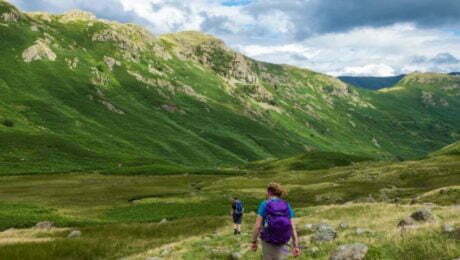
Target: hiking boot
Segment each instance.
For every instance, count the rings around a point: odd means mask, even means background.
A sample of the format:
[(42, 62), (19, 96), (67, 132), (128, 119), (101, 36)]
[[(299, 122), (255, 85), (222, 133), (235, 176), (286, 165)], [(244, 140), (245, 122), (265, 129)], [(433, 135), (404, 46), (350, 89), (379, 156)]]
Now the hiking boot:
[(234, 235), (237, 235), (238, 234), (238, 230), (234, 229)]

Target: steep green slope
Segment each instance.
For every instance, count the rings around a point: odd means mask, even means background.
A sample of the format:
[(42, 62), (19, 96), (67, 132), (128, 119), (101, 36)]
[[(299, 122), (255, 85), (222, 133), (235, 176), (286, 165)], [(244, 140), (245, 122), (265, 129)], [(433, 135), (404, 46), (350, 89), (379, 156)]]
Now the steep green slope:
[(0, 152), (0, 173), (57, 172), (145, 165), (171, 169), (186, 166), (196, 168), (235, 165), (271, 157), (285, 157), (313, 150), (338, 151), (350, 154), (378, 157), (411, 157), (423, 155), (458, 139), (460, 124), (458, 117), (458, 78), (452, 77), (434, 84), (428, 91), (448, 103), (424, 104), (424, 92), (408, 90), (389, 93), (372, 93), (351, 87), (334, 78), (307, 70), (288, 66), (257, 62), (231, 50), (221, 40), (196, 32), (187, 32), (156, 37), (138, 26), (98, 20), (90, 14), (76, 11), (61, 15), (52, 15), (40, 13), (24, 14), (5, 2), (0, 0), (0, 90), (2, 94), (0, 101), (0, 138), (2, 145)]

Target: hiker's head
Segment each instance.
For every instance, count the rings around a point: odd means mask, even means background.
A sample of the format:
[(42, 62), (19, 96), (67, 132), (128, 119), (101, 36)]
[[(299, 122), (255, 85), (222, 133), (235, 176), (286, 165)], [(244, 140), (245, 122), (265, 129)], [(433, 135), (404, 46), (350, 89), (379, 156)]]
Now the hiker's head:
[(280, 184), (276, 183), (270, 183), (267, 188), (267, 193), (269, 197), (272, 196), (280, 197), (280, 198), (286, 195), (286, 193), (282, 186)]
[(233, 197), (233, 199), (234, 201), (238, 200), (238, 197), (234, 196), (236, 197)]

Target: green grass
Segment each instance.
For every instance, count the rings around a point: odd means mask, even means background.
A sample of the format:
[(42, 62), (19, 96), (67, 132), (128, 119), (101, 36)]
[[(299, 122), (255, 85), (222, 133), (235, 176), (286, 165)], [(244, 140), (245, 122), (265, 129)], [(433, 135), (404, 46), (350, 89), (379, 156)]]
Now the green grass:
[(41, 221), (52, 221), (56, 223), (61, 226), (64, 225), (71, 225), (76, 223), (70, 220), (58, 215), (57, 211), (51, 209), (33, 205), (23, 204), (13, 204), (1, 202), (0, 205), (0, 230), (5, 230), (9, 228), (26, 228), (34, 226), (37, 223)]
[(432, 231), (430, 232), (422, 232), (418, 234), (408, 236), (397, 243), (390, 241), (381, 245), (371, 247), (368, 256), (369, 259), (412, 259), (416, 260), (431, 259), (451, 259), (460, 255), (460, 241), (439, 233), (439, 231)]
[(360, 162), (372, 160), (371, 158), (359, 156), (349, 155), (339, 153), (329, 152), (311, 152), (289, 158), (284, 159), (270, 160), (249, 163), (245, 168), (253, 170), (264, 171), (287, 171), (314, 170), (325, 169), (342, 166), (347, 166), (353, 163), (358, 163)]
[(116, 259), (127, 255), (163, 245), (168, 243), (175, 242), (188, 236), (204, 234), (208, 232), (212, 232), (221, 227), (226, 222), (221, 218), (196, 218), (194, 219), (187, 219), (161, 224), (129, 224), (105, 225), (93, 226), (80, 229), (83, 237), (75, 239), (65, 239), (65, 237), (58, 238), (49, 242), (31, 243), (25, 243), (6, 245), (0, 245), (0, 259), (94, 259)]
[[(460, 161), (457, 156), (440, 156), (418, 161), (394, 162), (383, 162), (367, 161), (351, 165), (327, 169), (304, 171), (274, 171), (262, 174), (258, 172), (248, 172), (242, 175), (208, 174), (151, 175), (135, 174), (118, 175), (112, 174), (66, 174), (3, 176), (0, 185), (0, 195), (6, 203), (0, 204), (0, 227), (4, 230), (12, 227), (27, 228), (46, 220), (54, 221), (59, 227), (78, 228), (84, 234), (80, 239), (70, 240), (65, 238), (69, 231), (61, 231), (51, 234), (38, 234), (35, 238), (50, 238), (50, 241), (35, 242), (26, 240), (22, 243), (3, 244), (0, 232), (0, 258), (13, 259), (19, 258), (28, 259), (35, 255), (39, 259), (59, 258), (82, 259), (98, 258), (105, 259), (114, 259), (130, 255), (144, 254), (167, 243), (178, 242), (193, 236), (208, 236), (220, 228), (229, 226), (230, 199), (236, 195), (244, 201), (247, 213), (254, 212), (265, 196), (266, 185), (273, 181), (281, 182), (288, 190), (287, 200), (292, 204), (298, 217), (305, 223), (319, 222), (325, 220), (335, 223), (351, 222), (361, 226), (370, 221), (365, 227), (379, 230), (388, 225), (395, 227), (399, 219), (421, 206), (408, 206), (415, 197), (420, 203), (431, 202), (449, 206), (458, 202), (458, 193), (443, 193), (442, 197), (437, 196), (436, 190), (447, 186), (460, 185), (459, 173)], [(340, 243), (362, 241), (369, 244), (371, 259), (388, 259), (412, 257), (419, 259), (433, 255), (427, 248), (433, 246), (436, 254), (450, 257), (456, 254), (457, 239), (441, 235), (437, 226), (433, 229), (414, 234), (402, 241), (385, 238), (383, 231), (361, 237), (357, 241), (351, 229), (337, 243), (320, 245), (320, 251), (312, 255), (307, 252), (305, 256), (324, 258)], [(240, 241), (230, 239), (227, 235), (213, 235), (210, 240), (198, 239), (203, 241), (198, 251), (185, 247), (184, 257), (208, 257), (210, 252), (206, 246), (240, 249), (249, 237)], [(434, 210), (443, 222), (457, 223), (455, 212), (446, 207)], [(358, 204), (369, 201), (370, 196), (381, 203)], [(226, 257), (226, 254), (213, 252), (215, 258)], [(348, 206), (339, 206), (347, 202), (359, 203)], [(247, 215), (245, 219), (252, 222), (254, 215)], [(309, 236), (308, 232), (301, 231), (302, 236)], [(163, 219), (167, 219), (167, 223), (159, 224)], [(401, 204), (390, 204), (396, 200)]]
[[(219, 197), (206, 201), (198, 203), (193, 202), (171, 203), (151, 203), (135, 205), (127, 207), (120, 207), (107, 211), (107, 219), (124, 222), (158, 222), (164, 219), (172, 220), (186, 218), (205, 216), (210, 217), (222, 216), (228, 214), (229, 210), (229, 196), (225, 197)], [(259, 201), (255, 198), (248, 198), (243, 197), (247, 212), (255, 211)]]

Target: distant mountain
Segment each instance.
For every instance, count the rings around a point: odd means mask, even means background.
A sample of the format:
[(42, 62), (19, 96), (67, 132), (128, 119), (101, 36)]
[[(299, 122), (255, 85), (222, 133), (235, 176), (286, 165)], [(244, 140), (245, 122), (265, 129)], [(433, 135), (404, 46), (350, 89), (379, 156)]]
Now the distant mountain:
[(451, 75), (457, 76), (460, 75), (460, 72), (452, 72), (448, 74)]
[(361, 88), (373, 90), (379, 90), (379, 89), (391, 87), (397, 84), (405, 75), (397, 75), (399, 76), (385, 77), (363, 77), (347, 76), (343, 76), (337, 77), (341, 80), (347, 83)]

